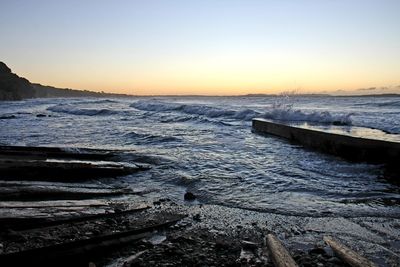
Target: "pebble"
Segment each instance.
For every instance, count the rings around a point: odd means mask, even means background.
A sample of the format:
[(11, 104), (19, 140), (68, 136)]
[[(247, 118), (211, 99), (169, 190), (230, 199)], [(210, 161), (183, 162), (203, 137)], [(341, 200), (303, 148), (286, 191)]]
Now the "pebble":
[(201, 219), (200, 214), (196, 214), (193, 216), (193, 220), (197, 221), (201, 221)]

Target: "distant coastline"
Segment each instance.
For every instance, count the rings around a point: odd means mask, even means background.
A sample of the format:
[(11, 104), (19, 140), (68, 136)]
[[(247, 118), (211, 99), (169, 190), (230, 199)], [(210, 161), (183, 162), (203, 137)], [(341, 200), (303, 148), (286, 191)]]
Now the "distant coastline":
[[(189, 97), (251, 97), (278, 97), (285, 96), (285, 94), (256, 94), (234, 95), (154, 95), (137, 95), (97, 92), (86, 90), (63, 88), (59, 88), (47, 85), (43, 85), (38, 83), (32, 83), (28, 80), (13, 73), (9, 67), (4, 63), (0, 61), (0, 101), (13, 101), (34, 98), (53, 98), (76, 97)], [(287, 96), (306, 97), (400, 97), (400, 94), (394, 93), (370, 94), (364, 94), (360, 95), (356, 94), (342, 95), (319, 93), (302, 93), (304, 94), (292, 93)]]
[(32, 83), (28, 80), (13, 73), (9, 67), (4, 63), (0, 61), (0, 101), (13, 101), (26, 99), (33, 98), (46, 98), (69, 97), (127, 97), (131, 95), (110, 93), (87, 91), (89, 90), (81, 90), (65, 88), (58, 88), (51, 86), (47, 86), (36, 83)]

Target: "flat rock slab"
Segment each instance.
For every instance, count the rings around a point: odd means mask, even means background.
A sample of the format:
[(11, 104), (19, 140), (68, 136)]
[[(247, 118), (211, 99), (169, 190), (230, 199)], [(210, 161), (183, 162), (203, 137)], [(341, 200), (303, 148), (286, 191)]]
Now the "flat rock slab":
[(16, 157), (45, 158), (66, 158), (96, 160), (106, 160), (116, 155), (112, 151), (95, 149), (68, 148), (54, 147), (41, 147), (19, 146), (0, 146), (0, 156)]
[(104, 161), (53, 160), (17, 160), (1, 159), (0, 157), (0, 177), (3, 179), (14, 179), (18, 178), (22, 180), (51, 180), (56, 181), (61, 180), (79, 180), (91, 178), (108, 177), (113, 177), (125, 175), (146, 169), (145, 167), (134, 164), (110, 162)]
[(0, 202), (0, 209), (5, 208), (32, 208), (55, 207), (82, 207), (105, 206), (109, 205), (109, 201), (105, 200), (57, 200), (53, 201), (38, 201), (32, 202), (12, 201)]
[(83, 199), (105, 197), (111, 197), (116, 196), (138, 194), (142, 193), (139, 191), (134, 191), (128, 188), (96, 188), (66, 187), (55, 185), (16, 185), (12, 186), (8, 186), (4, 187), (0, 186), (0, 200), (6, 200), (10, 201), (15, 200), (22, 200), (26, 201), (39, 200), (45, 200), (60, 199), (64, 200)]

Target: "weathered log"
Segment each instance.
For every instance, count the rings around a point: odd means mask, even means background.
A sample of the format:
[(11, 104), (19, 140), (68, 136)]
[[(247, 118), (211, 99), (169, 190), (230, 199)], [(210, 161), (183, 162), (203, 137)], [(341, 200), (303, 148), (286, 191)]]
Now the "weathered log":
[(354, 251), (329, 236), (324, 236), (324, 240), (332, 249), (338, 257), (348, 264), (353, 267), (377, 267), (374, 263), (363, 257)]
[(146, 253), (147, 253), (148, 250), (143, 250), (145, 251), (141, 251), (135, 254), (130, 256), (124, 260), (121, 266), (124, 267), (128, 267), (132, 266), (133, 263), (141, 256)]
[(282, 243), (281, 243), (277, 237), (272, 234), (268, 234), (266, 238), (266, 242), (269, 249), (270, 254), (275, 266), (280, 267), (296, 267), (298, 266)]
[(50, 246), (32, 249), (6, 254), (0, 254), (0, 266), (19, 266), (26, 264), (37, 266), (40, 264), (40, 266), (76, 266), (76, 264), (87, 264), (88, 261), (94, 257), (99, 256), (100, 252), (105, 251), (113, 247), (118, 247), (130, 242), (144, 238), (156, 230), (167, 227), (181, 220), (185, 216), (179, 215), (175, 215), (174, 218), (166, 220), (160, 223), (147, 226), (137, 229), (133, 229), (121, 232), (102, 235), (86, 239), (63, 243)]

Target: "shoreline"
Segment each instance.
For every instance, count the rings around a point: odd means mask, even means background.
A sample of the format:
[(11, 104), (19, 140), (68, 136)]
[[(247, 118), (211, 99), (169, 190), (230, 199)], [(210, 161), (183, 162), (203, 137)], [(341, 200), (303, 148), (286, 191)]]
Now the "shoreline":
[[(400, 218), (324, 216), (315, 217), (309, 216), (287, 215), (202, 203), (198, 201), (185, 201), (165, 198), (161, 192), (134, 191), (122, 188), (114, 188), (106, 183), (92, 183), (105, 179), (98, 175), (108, 160), (117, 171), (106, 174), (116, 178), (129, 172), (146, 172), (146, 168), (124, 170), (121, 174), (118, 166), (125, 167), (123, 162), (119, 162), (115, 151), (92, 150), (88, 153), (69, 151), (61, 148), (3, 147), (0, 152), (0, 158), (10, 159), (23, 167), (25, 161), (29, 161), (31, 170), (29, 181), (25, 181), (23, 172), (11, 173), (9, 165), (2, 165), (1, 172), (3, 179), (2, 190), (11, 196), (4, 195), (0, 206), (2, 230), (0, 234), (0, 262), (10, 263), (9, 259), (21, 260), (20, 251), (33, 262), (40, 259), (38, 255), (49, 250), (55, 255), (68, 246), (84, 246), (80, 249), (73, 250), (76, 255), (73, 264), (93, 262), (98, 266), (183, 266), (187, 265), (230, 266), (273, 266), (270, 255), (265, 252), (265, 236), (273, 232), (286, 247), (300, 266), (344, 266), (344, 264), (323, 241), (324, 236), (331, 236), (368, 258), (380, 266), (395, 266), (400, 259)], [(91, 240), (102, 240), (116, 234), (121, 235), (116, 241), (106, 241), (113, 244), (104, 253), (94, 253), (84, 252)], [(81, 167), (86, 173), (94, 173), (91, 178), (67, 180), (68, 175), (79, 175)], [(49, 169), (56, 173), (62, 171), (63, 176), (61, 180), (48, 173)], [(124, 242), (124, 235), (130, 235), (136, 232), (134, 241)], [(55, 262), (49, 259), (40, 265), (50, 265)], [(95, 249), (105, 241), (91, 245), (91, 249)], [(79, 160), (89, 165), (76, 165)], [(142, 229), (149, 226), (153, 227), (151, 231)], [(48, 174), (43, 181), (42, 173)], [(32, 160), (41, 163), (32, 165)], [(61, 260), (61, 255), (52, 260)], [(17, 198), (25, 194), (26, 199)], [(65, 165), (58, 165), (61, 159)]]

